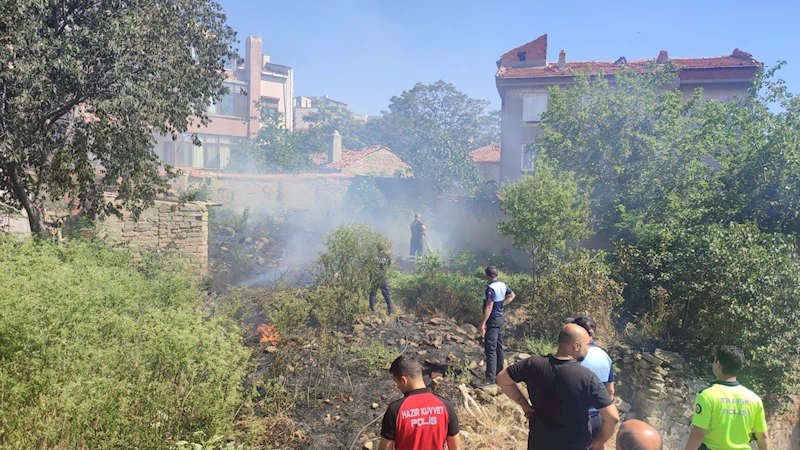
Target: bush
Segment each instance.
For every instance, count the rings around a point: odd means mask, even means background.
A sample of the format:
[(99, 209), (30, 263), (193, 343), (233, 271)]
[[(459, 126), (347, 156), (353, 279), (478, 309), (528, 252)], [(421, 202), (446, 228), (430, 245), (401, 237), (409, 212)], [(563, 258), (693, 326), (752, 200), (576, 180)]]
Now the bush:
[(540, 278), (536, 294), (530, 304), (529, 309), (532, 315), (531, 330), (536, 336), (544, 338), (555, 337), (563, 326), (566, 318), (581, 314), (587, 314), (595, 320), (599, 328), (598, 336), (608, 345), (614, 341), (615, 329), (612, 319), (613, 310), (622, 303), (622, 285), (613, 280), (610, 276), (611, 269), (604, 261), (605, 254), (600, 253), (592, 257), (583, 252), (573, 261), (559, 264), (546, 276)]
[(241, 384), (249, 354), (241, 345), (238, 328), (228, 320), (205, 315), (195, 275), (157, 258), (134, 259), (129, 252), (113, 251), (96, 244), (74, 242), (64, 246), (31, 240), (15, 241), (0, 236), (0, 324), (0, 395), (3, 412), (0, 416), (0, 447), (11, 449), (50, 448), (166, 448), (181, 440), (191, 440), (194, 432), (202, 431), (208, 437), (231, 432), (234, 413), (241, 400)]
[(270, 319), (275, 326), (282, 339), (290, 339), (301, 336), (305, 333), (308, 326), (310, 307), (306, 300), (297, 294), (300, 292), (282, 291), (271, 305), (264, 304), (265, 309)]

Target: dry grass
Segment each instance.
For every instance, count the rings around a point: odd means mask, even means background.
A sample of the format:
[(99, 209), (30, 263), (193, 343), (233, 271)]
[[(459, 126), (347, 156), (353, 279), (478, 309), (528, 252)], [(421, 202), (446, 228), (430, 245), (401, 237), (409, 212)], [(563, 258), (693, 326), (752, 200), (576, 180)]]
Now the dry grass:
[(462, 438), (463, 448), (467, 450), (483, 450), (524, 448), (527, 442), (528, 430), (527, 422), (524, 418), (520, 408), (502, 395), (492, 398), (492, 403), (480, 404), (470, 395), (466, 386), (462, 384), (458, 387), (462, 395), (462, 403), (457, 407), (462, 430)]

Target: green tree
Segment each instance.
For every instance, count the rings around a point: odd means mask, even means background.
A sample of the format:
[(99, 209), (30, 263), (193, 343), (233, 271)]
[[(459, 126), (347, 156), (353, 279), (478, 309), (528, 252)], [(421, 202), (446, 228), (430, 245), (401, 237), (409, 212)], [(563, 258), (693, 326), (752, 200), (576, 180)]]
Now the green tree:
[(338, 131), (342, 137), (342, 148), (353, 149), (379, 144), (378, 136), (368, 130), (366, 121), (355, 117), (352, 111), (347, 107), (339, 105), (328, 105), (308, 114), (304, 120), (311, 125), (307, 133), (306, 144), (316, 152), (323, 152), (327, 151), (330, 136), (334, 131)]
[(498, 223), (498, 230), (504, 236), (511, 238), (516, 248), (526, 249), (530, 253), (533, 277), (537, 278), (542, 267), (555, 257), (557, 253), (566, 249), (568, 243), (574, 243), (589, 236), (588, 224), (589, 216), (588, 197), (580, 193), (571, 173), (557, 172), (548, 164), (540, 164), (532, 175), (526, 175), (518, 182), (505, 187), (501, 193), (501, 210), (511, 218)]
[(554, 160), (558, 169), (574, 172), (581, 187), (592, 192), (592, 208), (600, 229), (616, 233), (621, 226), (626, 232), (638, 227), (674, 221), (690, 221), (702, 214), (697, 208), (699, 201), (707, 192), (713, 169), (703, 157), (718, 157), (718, 148), (710, 144), (719, 140), (721, 121), (715, 119), (716, 102), (703, 101), (701, 90), (684, 102), (683, 93), (676, 89), (665, 89), (677, 76), (677, 68), (669, 64), (644, 72), (621, 70), (615, 76), (613, 85), (603, 76), (577, 73), (575, 85), (563, 90), (551, 88), (549, 109), (543, 116), (542, 133), (530, 150)]
[[(96, 3), (73, 0), (22, 0), (0, 4), (0, 98), (0, 199), (27, 213), (33, 233), (44, 233), (46, 201), (67, 197), (94, 217), (128, 210), (135, 216), (152, 204), (156, 194), (167, 185), (159, 170), (160, 163), (153, 150), (154, 132), (168, 135), (186, 131), (192, 122), (207, 123), (206, 104), (224, 94), (223, 58), (234, 57), (235, 32), (225, 23), (225, 16), (218, 3), (202, 0), (175, 0), (164, 2), (151, 0), (115, 1)], [(117, 202), (105, 199), (103, 192), (110, 188), (118, 193)]]
[(312, 163), (309, 154), (314, 151), (303, 145), (304, 136), (300, 133), (294, 133), (286, 129), (283, 125), (282, 114), (262, 105), (261, 112), (261, 126), (256, 137), (250, 140), (243, 141), (237, 148), (231, 168), (237, 171), (271, 173), (296, 173), (311, 169)]
[(471, 150), (489, 143), (496, 138), (498, 126), (497, 114), (486, 114), (489, 101), (473, 99), (458, 90), (451, 84), (441, 80), (429, 85), (418, 83), (411, 89), (393, 97), (381, 123), (385, 143), (410, 164), (416, 177), (432, 181), (439, 192), (471, 189), (479, 180), (478, 171), (468, 154)]

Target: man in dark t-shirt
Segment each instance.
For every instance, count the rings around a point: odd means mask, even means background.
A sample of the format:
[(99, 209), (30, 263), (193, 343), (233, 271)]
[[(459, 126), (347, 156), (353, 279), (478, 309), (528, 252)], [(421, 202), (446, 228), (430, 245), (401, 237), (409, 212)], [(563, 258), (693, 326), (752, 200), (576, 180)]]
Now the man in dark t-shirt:
[[(594, 372), (580, 365), (588, 352), (590, 340), (586, 330), (575, 324), (568, 324), (559, 332), (557, 353), (544, 356), (533, 356), (504, 369), (497, 377), (497, 383), (506, 395), (521, 406), (530, 419), (528, 449), (538, 448), (552, 450), (601, 450), (612, 434), (619, 419), (618, 413), (605, 387)], [(592, 439), (587, 412), (590, 406), (597, 408), (602, 419), (599, 435)], [(526, 383), (530, 404), (516, 385), (520, 382)]]
[(458, 419), (453, 404), (448, 400), (434, 394), (425, 385), (420, 364), (409, 356), (402, 355), (394, 360), (389, 370), (399, 390), (403, 393), (404, 397), (390, 404), (383, 418), (379, 450), (390, 450), (393, 442), (395, 450), (443, 450), (446, 441), (449, 450), (461, 450)]
[(411, 234), (410, 249), (410, 258), (414, 259), (418, 256), (423, 254), (423, 247), (426, 227), (421, 221), (421, 213), (416, 213), (414, 221), (410, 225)]

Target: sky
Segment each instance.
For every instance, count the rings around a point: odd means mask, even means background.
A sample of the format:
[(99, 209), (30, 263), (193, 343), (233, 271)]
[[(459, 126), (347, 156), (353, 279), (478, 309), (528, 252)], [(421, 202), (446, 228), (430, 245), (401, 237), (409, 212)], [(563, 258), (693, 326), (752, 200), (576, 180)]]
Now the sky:
[(704, 0), (661, 2), (618, 0), (604, 1), (533, 1), (511, 0), (494, 2), (471, 0), (217, 0), (226, 12), (229, 25), (237, 31), (240, 42), (240, 54), (244, 54), (244, 40), (250, 35), (263, 37), (263, 53), (271, 54), (271, 62), (294, 67), (294, 96), (327, 96), (348, 103), (356, 114), (378, 115), (387, 108), (391, 98), (421, 82), (427, 84), (443, 79), (471, 97), (492, 101), (492, 110), (501, 108), (494, 78), (500, 54), (548, 33), (548, 61), (557, 61), (559, 50), (565, 50), (567, 61), (614, 60), (623, 55), (629, 60), (655, 58), (662, 49), (672, 57), (703, 57), (729, 55), (735, 48), (748, 52), (769, 67), (782, 60), (788, 62), (779, 73), (792, 93), (800, 93), (800, 0), (739, 1)]

